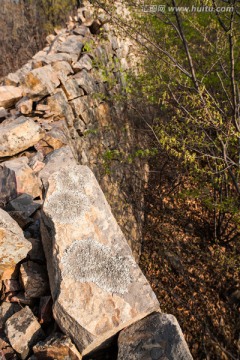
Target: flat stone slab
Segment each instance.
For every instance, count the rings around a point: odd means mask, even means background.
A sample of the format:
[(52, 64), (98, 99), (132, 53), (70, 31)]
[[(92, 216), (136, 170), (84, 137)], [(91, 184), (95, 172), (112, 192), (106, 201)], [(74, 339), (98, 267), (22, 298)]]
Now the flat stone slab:
[(155, 313), (122, 330), (118, 339), (118, 360), (193, 360), (193, 359), (187, 345), (180, 327), (176, 319), (173, 315), (157, 313)]
[(121, 230), (112, 214), (111, 210), (97, 181), (90, 169), (85, 166), (76, 165), (68, 167), (51, 175), (48, 181), (49, 185), (43, 209), (42, 238), (47, 261), (50, 284), (54, 305), (53, 310), (55, 318), (61, 329), (72, 338), (82, 355), (89, 353), (124, 328), (153, 312), (159, 310), (159, 304), (149, 284), (132, 257), (132, 253)]
[(4, 278), (4, 274), (6, 274), (5, 280), (11, 278), (11, 274), (14, 272), (15, 266), (18, 262), (25, 258), (27, 254), (31, 249), (31, 243), (24, 238), (22, 229), (19, 226), (10, 216), (8, 213), (0, 209), (0, 280)]
[(22, 116), (16, 119), (8, 119), (0, 124), (0, 158), (3, 157), (12, 156), (18, 153), (27, 149), (37, 143), (44, 135), (44, 134), (40, 126), (33, 121), (32, 119)]

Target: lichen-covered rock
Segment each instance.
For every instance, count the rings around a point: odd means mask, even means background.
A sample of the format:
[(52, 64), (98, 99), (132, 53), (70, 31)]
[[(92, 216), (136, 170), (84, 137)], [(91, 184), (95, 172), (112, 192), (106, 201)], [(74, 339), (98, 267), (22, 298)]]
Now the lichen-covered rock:
[(80, 354), (72, 342), (70, 338), (61, 334), (55, 334), (43, 342), (40, 342), (33, 347), (34, 354), (38, 360), (46, 360), (44, 359), (53, 360), (65, 360), (69, 359), (74, 360), (81, 360), (82, 358)]
[(0, 208), (0, 279), (10, 279), (13, 272), (17, 263), (26, 257), (27, 253), (31, 250), (31, 243), (24, 238), (23, 233), (21, 229), (15, 221), (4, 211)]
[(0, 158), (3, 157), (12, 156), (32, 146), (40, 140), (44, 135), (44, 134), (40, 126), (33, 121), (32, 119), (22, 116), (16, 119), (8, 119), (0, 124)]
[(25, 157), (23, 157), (12, 159), (3, 163), (4, 166), (10, 170), (14, 172), (16, 180), (16, 186), (17, 194), (19, 195), (24, 193), (30, 195), (34, 198), (38, 197), (42, 195), (41, 186), (40, 180), (37, 177), (34, 172), (28, 165), (28, 159), (25, 155)]
[(13, 315), (6, 321), (5, 328), (6, 335), (7, 335), (11, 345), (13, 348), (20, 356), (23, 360), (27, 358), (31, 348), (40, 340), (44, 337), (44, 333), (40, 325), (32, 312), (28, 306), (26, 306), (21, 310)]
[(43, 209), (43, 242), (48, 268), (51, 290), (54, 303), (54, 315), (57, 322), (66, 334), (70, 335), (83, 355), (91, 351), (106, 341), (123, 328), (159, 309), (159, 304), (153, 291), (134, 260), (130, 249), (93, 174), (87, 166), (70, 167), (53, 174), (48, 180), (49, 185)]
[(21, 87), (9, 86), (0, 86), (0, 107), (8, 108), (14, 105), (23, 95), (23, 91)]
[(74, 167), (77, 163), (69, 146), (66, 146), (56, 150), (48, 155), (45, 160), (45, 167), (39, 172), (39, 176), (42, 181), (46, 189), (48, 181), (48, 180), (51, 174), (60, 170), (66, 167), (72, 166)]
[(66, 41), (59, 45), (57, 49), (57, 52), (62, 53), (77, 54), (75, 55), (79, 56), (83, 47), (83, 44), (80, 37), (76, 35), (71, 35), (67, 37)]
[(15, 313), (21, 310), (21, 306), (18, 304), (6, 302), (3, 302), (0, 306), (0, 329), (3, 328), (7, 320)]
[(155, 313), (139, 321), (127, 328), (121, 331), (118, 340), (118, 360), (158, 360), (162, 359), (177, 360), (191, 360), (193, 359), (176, 318), (172, 315), (166, 314)]

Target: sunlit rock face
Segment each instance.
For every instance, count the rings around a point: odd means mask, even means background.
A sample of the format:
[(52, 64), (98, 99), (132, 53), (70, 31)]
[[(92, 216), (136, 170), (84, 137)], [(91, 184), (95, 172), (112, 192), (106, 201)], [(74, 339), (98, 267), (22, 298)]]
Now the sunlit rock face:
[(111, 210), (95, 177), (89, 168), (85, 166), (76, 166), (62, 170), (51, 175), (48, 181), (49, 184), (43, 208), (43, 240), (50, 279), (51, 290), (54, 302), (54, 315), (57, 322), (64, 331), (73, 338), (81, 353), (86, 354), (102, 344), (123, 328), (133, 323), (154, 311), (159, 309), (159, 304), (150, 286), (132, 257), (132, 253), (122, 232), (111, 212)]

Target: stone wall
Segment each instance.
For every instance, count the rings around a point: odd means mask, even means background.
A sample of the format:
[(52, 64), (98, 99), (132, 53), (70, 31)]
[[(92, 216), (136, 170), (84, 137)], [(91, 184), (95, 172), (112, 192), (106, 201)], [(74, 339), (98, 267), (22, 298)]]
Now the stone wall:
[[(108, 22), (107, 16), (101, 12), (93, 16), (93, 8), (89, 4), (87, 11), (79, 10), (77, 17), (69, 22), (67, 28), (60, 30), (56, 34), (47, 36), (48, 45), (33, 57), (29, 62), (16, 72), (8, 74), (3, 84), (7, 86), (5, 97), (13, 91), (15, 97), (10, 102), (2, 100), (0, 105), (8, 108), (7, 112), (2, 118), (16, 118), (22, 115), (32, 119), (42, 127), (46, 134), (45, 138), (37, 145), (38, 155), (42, 160), (52, 148), (46, 141), (47, 134), (56, 131), (62, 131), (70, 143), (76, 158), (80, 164), (87, 165), (93, 170), (134, 253), (137, 260), (141, 251), (141, 233), (143, 214), (143, 188), (147, 181), (147, 164), (136, 158), (132, 164), (128, 159), (129, 155), (133, 155), (141, 141), (140, 135), (135, 131), (136, 125), (129, 115), (124, 104), (124, 79), (126, 72), (134, 57), (133, 45), (128, 38), (120, 36)], [(117, 101), (121, 96), (121, 102)]]

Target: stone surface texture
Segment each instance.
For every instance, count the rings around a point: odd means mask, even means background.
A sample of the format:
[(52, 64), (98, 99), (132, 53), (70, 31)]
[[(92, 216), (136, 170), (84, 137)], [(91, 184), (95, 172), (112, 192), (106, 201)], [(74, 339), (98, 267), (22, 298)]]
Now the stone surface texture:
[(0, 107), (8, 108), (9, 107), (13, 106), (23, 95), (23, 93), (22, 88), (8, 85), (10, 86), (0, 86)]
[(28, 357), (31, 347), (44, 337), (44, 333), (40, 325), (37, 320), (28, 306), (26, 306), (21, 310), (10, 317), (7, 321), (5, 326), (5, 330), (11, 345), (16, 352), (20, 355), (21, 359), (25, 359)]
[(40, 126), (31, 119), (22, 116), (16, 119), (6, 120), (0, 124), (0, 158), (3, 157), (12, 156), (32, 146), (36, 143), (43, 137), (43, 133)]
[(36, 359), (41, 360), (47, 360), (45, 359), (52, 360), (81, 360), (82, 358), (80, 354), (74, 345), (69, 337), (58, 334), (54, 334), (49, 338), (42, 342), (37, 343), (33, 348), (34, 356), (35, 354)]
[(71, 336), (81, 353), (86, 354), (103, 343), (123, 328), (159, 309), (159, 304), (153, 291), (134, 260), (130, 249), (93, 174), (87, 166), (76, 166), (54, 173), (48, 180), (49, 185), (43, 208), (43, 243), (47, 262), (51, 288), (54, 304), (54, 315), (57, 322), (64, 332)]
[(156, 313), (141, 320), (127, 328), (121, 331), (118, 340), (118, 345), (119, 349), (118, 354), (118, 360), (161, 360), (165, 359), (170, 360), (193, 360), (179, 325), (176, 319), (173, 315)]
[(0, 209), (0, 279), (11, 278), (11, 273), (14, 273), (15, 266), (18, 262), (25, 258), (27, 254), (31, 249), (31, 243), (26, 240), (20, 227), (4, 210)]

